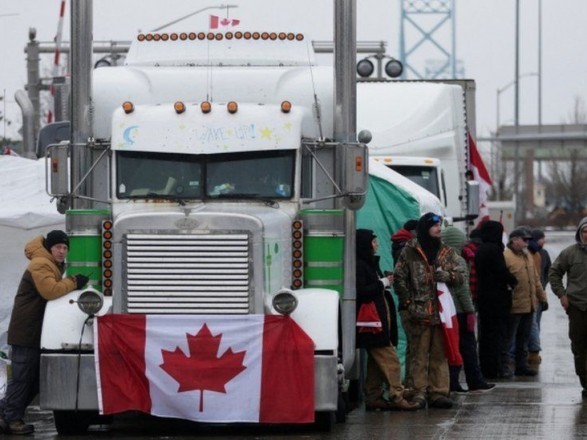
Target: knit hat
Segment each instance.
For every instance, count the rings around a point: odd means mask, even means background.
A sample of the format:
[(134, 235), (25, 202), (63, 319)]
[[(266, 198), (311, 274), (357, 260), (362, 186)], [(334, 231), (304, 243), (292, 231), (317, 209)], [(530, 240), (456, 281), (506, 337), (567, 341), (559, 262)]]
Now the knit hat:
[(47, 234), (44, 244), (45, 248), (50, 251), (54, 245), (61, 244), (66, 244), (69, 248), (69, 239), (66, 233), (60, 230), (53, 230)]
[(546, 237), (543, 231), (539, 229), (533, 229), (531, 232), (532, 239), (536, 241)]
[(431, 212), (428, 212), (421, 217), (418, 221), (417, 226), (418, 236), (421, 233), (428, 233), (429, 229), (436, 224), (442, 221), (442, 217), (438, 215)]
[(419, 218), (416, 231), (417, 240), (425, 254), (429, 264), (434, 264), (442, 241), (438, 238), (430, 236), (429, 231), (431, 227), (441, 222), (443, 220), (439, 215), (429, 212)]
[(404, 223), (403, 228), (404, 229), (408, 231), (413, 231), (415, 232), (418, 222), (418, 220), (411, 219)]
[(461, 252), (466, 241), (466, 237), (463, 231), (453, 226), (448, 226), (441, 231), (442, 240), (445, 244), (453, 248), (459, 252)]

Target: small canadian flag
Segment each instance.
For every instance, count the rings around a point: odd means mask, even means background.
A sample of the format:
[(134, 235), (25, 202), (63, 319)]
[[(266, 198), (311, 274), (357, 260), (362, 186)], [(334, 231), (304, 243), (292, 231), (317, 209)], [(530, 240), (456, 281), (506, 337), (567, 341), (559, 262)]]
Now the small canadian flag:
[(210, 15), (210, 29), (217, 29), (221, 27), (223, 28), (232, 27), (238, 26), (240, 24), (240, 20), (236, 19), (222, 18), (218, 16), (214, 15)]

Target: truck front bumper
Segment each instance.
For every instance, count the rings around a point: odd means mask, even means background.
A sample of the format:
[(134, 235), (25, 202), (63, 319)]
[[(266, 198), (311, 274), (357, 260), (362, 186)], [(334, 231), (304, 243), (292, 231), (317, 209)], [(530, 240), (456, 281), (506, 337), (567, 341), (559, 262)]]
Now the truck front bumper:
[[(95, 363), (93, 354), (43, 353), (41, 357), (40, 378), (40, 408), (48, 410), (99, 410), (97, 391)], [(338, 390), (337, 367), (337, 358), (333, 355), (315, 355), (315, 411), (335, 411), (337, 407)], [(300, 370), (300, 374), (306, 373)]]

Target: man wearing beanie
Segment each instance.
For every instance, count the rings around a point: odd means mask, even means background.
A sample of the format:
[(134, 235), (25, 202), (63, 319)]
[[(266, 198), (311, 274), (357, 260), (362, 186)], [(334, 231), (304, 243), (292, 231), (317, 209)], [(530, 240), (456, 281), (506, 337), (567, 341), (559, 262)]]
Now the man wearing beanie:
[(38, 393), (39, 382), (40, 342), (44, 312), (47, 301), (59, 298), (72, 291), (83, 287), (89, 279), (82, 275), (63, 279), (65, 261), (69, 246), (68, 236), (63, 231), (55, 230), (48, 233), (46, 238), (39, 236), (26, 243), (24, 254), (30, 261), (23, 275), (15, 298), (8, 330), (8, 342), (11, 346), (12, 372), (4, 398), (0, 402), (0, 432), (8, 434), (24, 435), (33, 433), (34, 427), (23, 422), (25, 410)]
[(400, 256), (394, 272), (394, 288), (399, 298), (402, 321), (408, 340), (408, 358), (410, 378), (406, 378), (412, 387), (412, 400), (422, 406), (428, 405), (433, 408), (450, 408), (454, 404), (449, 397), (449, 371), (444, 349), (443, 332), (440, 319), (437, 289), (436, 282), (444, 282), (450, 287), (462, 285), (463, 281), (463, 274), (458, 264), (455, 251), (441, 242), (441, 217), (433, 213), (426, 213), (418, 221), (415, 238), (408, 242)]
[[(453, 226), (448, 226), (442, 230), (442, 242), (454, 249), (457, 254), (457, 261), (464, 275), (464, 281), (462, 285), (449, 288), (456, 309), (459, 328), (459, 349), (462, 356), (465, 375), (469, 391), (476, 392), (488, 391), (494, 388), (496, 384), (488, 384), (483, 377), (480, 370), (477, 352), (477, 343), (475, 333), (475, 311), (469, 287), (469, 268), (467, 262), (460, 255), (465, 244), (466, 236), (461, 230)], [(450, 374), (450, 390), (456, 392), (465, 392), (459, 384), (459, 377), (461, 366), (449, 366)]]
[[(576, 243), (569, 246), (562, 251), (555, 260), (549, 272), (549, 279), (553, 292), (558, 298), (568, 317), (569, 323), (568, 335), (571, 342), (571, 348), (574, 358), (575, 371), (583, 388), (582, 393), (583, 398), (587, 400), (587, 217), (584, 217), (579, 223), (575, 236)], [(563, 279), (566, 274), (566, 283), (563, 283)]]

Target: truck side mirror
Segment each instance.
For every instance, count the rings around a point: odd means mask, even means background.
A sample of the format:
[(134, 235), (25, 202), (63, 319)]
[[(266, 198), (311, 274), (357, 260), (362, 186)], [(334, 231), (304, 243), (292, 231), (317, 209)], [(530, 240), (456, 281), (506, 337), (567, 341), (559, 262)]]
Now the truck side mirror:
[(60, 143), (47, 146), (46, 151), (46, 191), (51, 196), (65, 196), (68, 194), (69, 186), (69, 173), (68, 160), (69, 142), (65, 141)]
[(479, 215), (480, 207), (480, 186), (478, 181), (472, 180), (466, 180), (467, 198), (467, 218), (475, 218)]
[(343, 161), (343, 172), (341, 188), (346, 195), (344, 198), (344, 204), (348, 209), (357, 210), (361, 208), (365, 202), (368, 185), (368, 152), (366, 144), (343, 144), (339, 146), (342, 150)]

